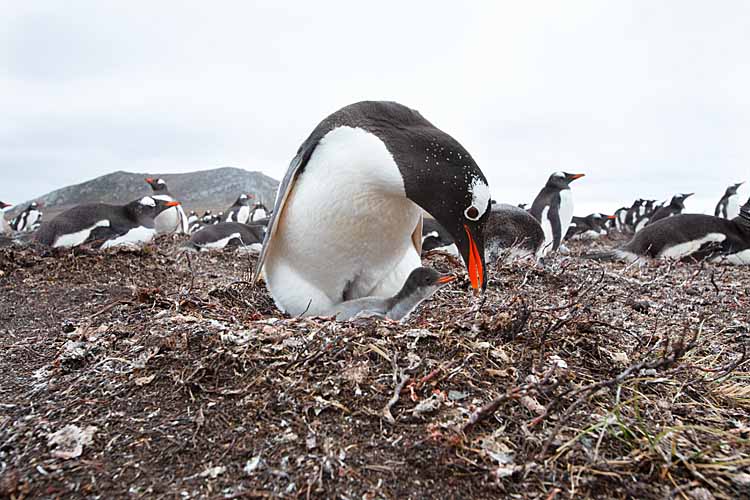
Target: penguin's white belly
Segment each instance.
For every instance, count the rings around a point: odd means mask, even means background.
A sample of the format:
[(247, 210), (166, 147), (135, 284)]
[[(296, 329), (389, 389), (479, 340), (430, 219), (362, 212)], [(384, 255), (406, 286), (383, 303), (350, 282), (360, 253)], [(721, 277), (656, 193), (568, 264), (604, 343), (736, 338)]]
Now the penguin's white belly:
[(377, 294), (383, 296), (395, 295), (404, 283), (409, 272), (421, 264), (411, 237), (421, 218), (421, 209), (406, 197), (400, 172), (392, 157), (380, 139), (361, 129), (340, 127), (330, 132), (321, 140), (288, 198), (264, 266), (266, 282), (278, 306), (291, 314), (327, 314), (332, 306), (345, 300), (342, 294), (347, 291), (347, 300)]
[(635, 232), (639, 232), (641, 230), (645, 227), (649, 220), (649, 218), (642, 218), (637, 224), (635, 228)]
[(722, 233), (709, 233), (701, 238), (671, 246), (661, 251), (659, 255), (660, 258), (678, 260), (688, 256), (697, 251), (706, 243), (715, 242), (721, 242), (726, 239), (726, 235)]
[(572, 191), (569, 189), (562, 189), (560, 192), (560, 202), (559, 211), (561, 235), (561, 240), (566, 233), (572, 221), (574, 208), (572, 196)]
[(167, 234), (180, 231), (181, 225), (179, 210), (179, 206), (178, 206), (168, 208), (159, 214), (154, 220), (156, 232), (158, 235)]
[(24, 231), (31, 231), (34, 229), (34, 225), (39, 221), (40, 217), (40, 212), (36, 210), (31, 210), (28, 214), (24, 227)]
[(93, 225), (76, 232), (60, 235), (54, 241), (53, 248), (60, 248), (75, 247), (84, 243), (90, 236), (93, 230), (99, 227), (110, 227), (110, 221), (105, 219), (97, 222)]
[(554, 241), (553, 240), (553, 233), (551, 223), (549, 219), (549, 206), (546, 206), (542, 211), (540, 219), (541, 226), (544, 234), (544, 242), (541, 249), (541, 255), (543, 256), (552, 250)]
[(252, 220), (253, 222), (264, 218), (268, 215), (267, 214), (265, 210), (261, 208), (257, 208), (253, 213), (252, 216)]
[(250, 208), (247, 206), (241, 206), (237, 213), (237, 222), (243, 223), (247, 223), (249, 221), (250, 213)]
[(712, 260), (715, 262), (718, 262), (726, 264), (735, 265), (750, 265), (750, 249), (747, 249), (736, 253), (718, 257)]
[(732, 219), (738, 216), (740, 212), (739, 195), (733, 195), (728, 198), (727, 203), (726, 212), (727, 210), (727, 219)]
[(143, 226), (139, 226), (129, 230), (127, 233), (112, 239), (105, 241), (101, 248), (104, 249), (120, 246), (138, 246), (150, 242), (156, 234), (156, 231), (152, 228), (148, 228)]
[(230, 241), (234, 239), (239, 239), (241, 242), (241, 236), (239, 232), (233, 233), (225, 237), (212, 242), (205, 243), (200, 245), (202, 249), (207, 249), (205, 250), (214, 249), (223, 249)]

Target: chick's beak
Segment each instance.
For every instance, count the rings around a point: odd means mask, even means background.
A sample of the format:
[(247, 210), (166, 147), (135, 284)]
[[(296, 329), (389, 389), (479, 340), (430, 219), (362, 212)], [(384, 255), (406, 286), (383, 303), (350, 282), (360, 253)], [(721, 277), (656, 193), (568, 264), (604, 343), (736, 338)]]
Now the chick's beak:
[(437, 281), (440, 284), (446, 284), (451, 282), (455, 280), (457, 276), (453, 275), (445, 275), (440, 277), (439, 277)]

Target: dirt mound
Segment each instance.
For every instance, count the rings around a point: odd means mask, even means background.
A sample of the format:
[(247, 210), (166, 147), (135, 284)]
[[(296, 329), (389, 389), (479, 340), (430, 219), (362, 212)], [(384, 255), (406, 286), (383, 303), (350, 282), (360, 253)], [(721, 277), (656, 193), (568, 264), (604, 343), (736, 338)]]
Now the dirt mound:
[[(138, 252), (66, 252), (44, 255), (33, 249), (0, 248), (0, 497), (192, 497), (491, 498), (666, 498), (735, 498), (750, 495), (750, 393), (745, 352), (750, 314), (750, 270), (709, 265), (656, 263), (643, 267), (596, 263), (572, 256), (551, 258), (544, 269), (518, 262), (492, 270), (487, 294), (473, 298), (466, 277), (440, 291), (404, 324), (372, 320), (337, 323), (325, 318), (288, 318), (278, 313), (264, 288), (248, 282), (256, 259), (245, 253), (183, 253), (177, 240), (162, 239)], [(464, 274), (447, 256), (432, 255), (426, 265)]]

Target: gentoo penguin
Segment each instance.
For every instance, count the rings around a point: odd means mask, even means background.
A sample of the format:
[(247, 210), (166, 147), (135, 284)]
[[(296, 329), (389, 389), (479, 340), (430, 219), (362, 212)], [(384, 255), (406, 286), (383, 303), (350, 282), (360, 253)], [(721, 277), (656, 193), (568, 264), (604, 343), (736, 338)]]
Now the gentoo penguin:
[(574, 216), (565, 239), (575, 239), (588, 240), (597, 239), (607, 234), (605, 227), (605, 222), (611, 219), (615, 219), (615, 215), (610, 215), (599, 213), (593, 213), (583, 217), (578, 217)]
[(243, 193), (242, 192), (232, 206), (227, 211), (227, 215), (225, 219), (226, 222), (236, 222), (246, 224), (250, 219), (250, 214), (251, 210), (249, 204), (250, 200), (247, 194)]
[(517, 258), (526, 258), (531, 257), (538, 261), (545, 239), (545, 234), (539, 222), (529, 213), (524, 209), (508, 204), (499, 203), (493, 206), (484, 231), (485, 239), (486, 257), (488, 262), (494, 262), (501, 258), (509, 260)]
[(654, 204), (657, 200), (652, 200), (643, 200), (641, 213), (636, 217), (636, 221), (634, 231), (638, 232), (646, 226), (653, 216), (655, 212)]
[(729, 186), (715, 208), (715, 216), (727, 219), (732, 219), (738, 215), (740, 211), (738, 189), (744, 182), (742, 182)]
[(627, 231), (631, 232), (635, 232), (635, 228), (639, 219), (645, 211), (645, 206), (646, 200), (638, 198), (634, 201), (630, 208), (628, 208), (625, 218), (625, 222), (624, 224)]
[[(182, 206), (178, 203), (171, 208), (163, 211), (158, 215), (155, 221), (156, 229), (158, 235), (175, 233), (182, 234), (189, 234), (189, 228), (188, 219), (185, 214)], [(151, 187), (153, 191), (152, 198), (166, 202), (177, 201), (169, 191), (166, 182), (160, 178), (156, 179), (148, 177), (145, 180)]]
[(628, 211), (628, 207), (622, 207), (617, 209), (614, 213), (615, 217), (615, 228), (622, 233), (625, 229), (625, 224), (626, 216)]
[(7, 235), (13, 233), (9, 223), (5, 218), (4, 209), (9, 207), (13, 205), (0, 201), (0, 235)]
[(42, 214), (40, 210), (41, 204), (33, 201), (27, 208), (20, 213), (11, 221), (10, 225), (13, 230), (20, 232), (30, 232), (35, 230), (41, 222)]
[(453, 237), (466, 265), (473, 289), (486, 288), (483, 229), (489, 213), (490, 193), (486, 178), (467, 151), (452, 137), (434, 126), (416, 111), (394, 102), (365, 101), (346, 106), (323, 120), (301, 146), (291, 163), (279, 189), (255, 274), (255, 280), (263, 270), (269, 291), (280, 309), (294, 316), (331, 314), (340, 302), (370, 296), (392, 297), (401, 289), (411, 271), (421, 265), (422, 210), (432, 215)]
[(685, 207), (684, 201), (695, 193), (684, 193), (675, 195), (672, 198), (669, 205), (664, 206), (655, 211), (646, 226), (647, 226), (659, 220), (679, 214), (681, 214)]
[(250, 221), (253, 222), (263, 219), (267, 217), (267, 210), (264, 204), (258, 201), (254, 206), (252, 212), (250, 216)]
[(665, 218), (650, 224), (634, 236), (632, 240), (622, 247), (612, 251), (588, 255), (590, 258), (623, 260), (632, 262), (644, 256), (676, 260), (689, 259), (709, 259), (716, 262), (738, 265), (750, 265), (750, 199), (741, 209), (739, 216), (731, 220), (703, 214), (680, 214)]
[(428, 298), (439, 289), (457, 278), (452, 275), (442, 275), (432, 268), (418, 267), (411, 272), (403, 286), (395, 295), (389, 298), (383, 297), (367, 297), (347, 301), (337, 304), (334, 308), (337, 320), (346, 320), (354, 318), (359, 313), (395, 320), (405, 320), (412, 311), (423, 301)]
[(255, 250), (260, 251), (265, 233), (265, 227), (261, 225), (237, 223), (238, 222), (222, 222), (214, 225), (208, 225), (204, 226), (196, 232), (190, 236), (190, 245), (195, 248), (203, 250), (218, 249), (222, 249), (226, 247), (247, 246)]
[(542, 256), (551, 251), (556, 251), (567, 231), (573, 216), (573, 203), (570, 183), (574, 180), (582, 177), (586, 174), (572, 174), (565, 172), (555, 172), (549, 178), (546, 184), (534, 200), (530, 212), (540, 223), (545, 235), (545, 240), (542, 250)]
[(446, 252), (452, 255), (460, 256), (458, 249), (455, 244), (453, 239), (450, 234), (445, 228), (432, 218), (424, 218), (423, 222), (422, 239), (422, 254), (435, 250)]
[(178, 205), (178, 201), (166, 201), (149, 197), (144, 197), (124, 205), (113, 205), (98, 203), (80, 205), (63, 212), (50, 221), (42, 225), (36, 236), (36, 242), (55, 248), (65, 248), (78, 246), (84, 243), (91, 243), (103, 249), (120, 246), (129, 246), (147, 243), (156, 235), (155, 218), (165, 210)]
[(195, 211), (193, 210), (192, 209), (188, 215), (188, 224), (189, 226), (199, 221), (199, 219)]

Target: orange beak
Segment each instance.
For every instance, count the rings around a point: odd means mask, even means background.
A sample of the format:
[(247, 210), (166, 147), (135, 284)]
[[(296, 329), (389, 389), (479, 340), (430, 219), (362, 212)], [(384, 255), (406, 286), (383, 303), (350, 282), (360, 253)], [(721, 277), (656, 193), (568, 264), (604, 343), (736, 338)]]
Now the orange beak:
[(614, 215), (609, 215), (608, 214), (607, 219), (613, 220), (611, 219), (616, 219), (616, 216)]
[(455, 280), (457, 276), (451, 275), (445, 275), (438, 278), (437, 282), (441, 284), (446, 284)]
[(180, 205), (180, 202), (176, 201), (169, 201), (171, 202), (167, 202), (164, 204), (168, 207), (172, 207)]
[(573, 174), (572, 176), (572, 179), (575, 180), (585, 176), (585, 174), (581, 173), (577, 174)]
[(153, 179), (153, 178), (148, 177), (144, 179), (146, 180), (145, 181), (150, 184), (154, 182)]
[(471, 284), (474, 289), (480, 289), (483, 285), (483, 268), (480, 255), (473, 237), (467, 225), (463, 225), (468, 238), (469, 244), (469, 254), (468, 271)]

